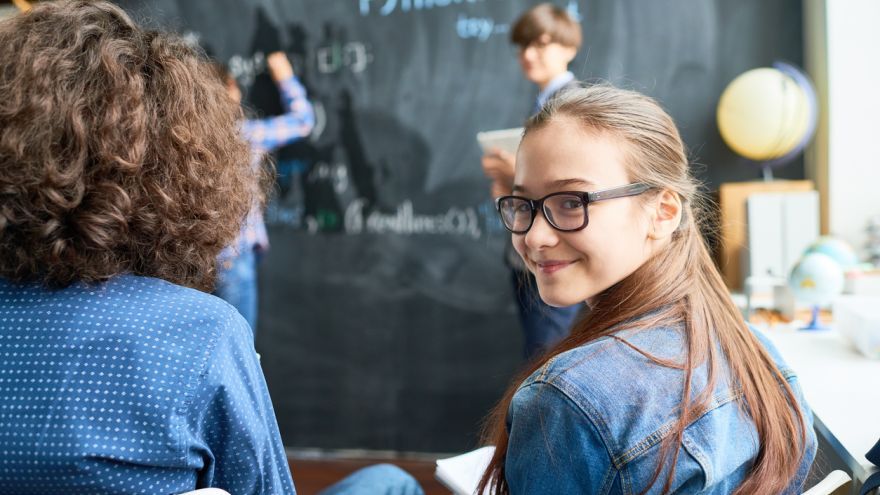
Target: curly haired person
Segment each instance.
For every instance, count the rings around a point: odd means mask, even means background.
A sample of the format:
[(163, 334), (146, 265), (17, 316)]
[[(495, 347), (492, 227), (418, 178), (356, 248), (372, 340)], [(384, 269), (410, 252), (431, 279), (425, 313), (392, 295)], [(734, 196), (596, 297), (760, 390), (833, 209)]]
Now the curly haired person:
[[(262, 173), (251, 165), (249, 148), (238, 129), (242, 112), (202, 55), (178, 38), (137, 27), (120, 8), (106, 2), (68, 1), (39, 4), (29, 11), (0, 22), (0, 387), (0, 447), (3, 463), (0, 480), (1, 493), (180, 493), (203, 487), (219, 487), (235, 494), (295, 492), (268, 391), (246, 322), (231, 305), (205, 292), (213, 289), (219, 252), (235, 240), (248, 211), (263, 198)], [(380, 466), (357, 477), (345, 493), (374, 489), (373, 481), (410, 488), (402, 493), (422, 493), (416, 482), (394, 467)]]

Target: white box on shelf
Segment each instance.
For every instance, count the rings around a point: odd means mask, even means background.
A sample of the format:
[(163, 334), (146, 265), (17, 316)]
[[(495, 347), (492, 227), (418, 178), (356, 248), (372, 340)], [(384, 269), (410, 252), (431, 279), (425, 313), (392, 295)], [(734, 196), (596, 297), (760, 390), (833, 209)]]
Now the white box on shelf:
[(876, 296), (843, 295), (836, 299), (833, 306), (834, 326), (863, 354), (874, 359), (880, 359), (880, 297)]
[(880, 270), (874, 269), (875, 270), (865, 271), (856, 270), (848, 272), (846, 275), (844, 290), (844, 294), (875, 296), (880, 296)]
[(747, 228), (748, 250), (744, 253), (747, 257), (746, 262), (746, 276), (786, 278), (807, 247), (819, 237), (819, 200), (817, 191), (798, 192), (756, 193), (749, 196), (747, 200)]

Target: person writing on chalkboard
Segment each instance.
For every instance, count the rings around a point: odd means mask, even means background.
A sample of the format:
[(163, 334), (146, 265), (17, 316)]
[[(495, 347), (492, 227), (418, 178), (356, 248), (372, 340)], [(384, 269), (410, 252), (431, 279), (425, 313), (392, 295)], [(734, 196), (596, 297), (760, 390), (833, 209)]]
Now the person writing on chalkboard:
[[(314, 109), (307, 97), (305, 89), (294, 74), (291, 64), (283, 52), (274, 52), (267, 56), (266, 60), (270, 75), (278, 88), (285, 113), (267, 118), (243, 120), (241, 130), (245, 138), (251, 144), (254, 167), (258, 169), (260, 163), (268, 153), (309, 135), (315, 123)], [(257, 271), (258, 258), (268, 249), (269, 244), (261, 210), (255, 207), (248, 216), (236, 241), (221, 253), (219, 275), (215, 294), (232, 304), (246, 319), (252, 330), (256, 334), (258, 304)], [(234, 77), (225, 67), (218, 65), (216, 69), (221, 77), (231, 98), (237, 102), (241, 101), (242, 93)]]
[[(582, 42), (581, 26), (565, 10), (545, 2), (536, 6), (522, 14), (511, 29), (511, 41), (518, 49), (520, 67), (525, 77), (537, 86), (539, 91), (532, 113), (536, 113), (551, 97), (575, 82), (575, 77), (568, 69)], [(513, 251), (508, 248), (506, 260), (512, 271), (512, 280), (521, 323), (525, 336), (525, 355), (530, 357), (546, 349), (567, 336), (572, 324), (582, 308), (581, 304), (563, 307), (555, 307), (544, 304), (538, 297), (534, 279)], [(482, 156), (483, 171), (491, 181), (490, 191), (493, 198), (509, 194), (513, 185), (515, 158), (511, 153), (496, 149)]]
[[(0, 253), (0, 375), (2, 379), (0, 440), (3, 450), (0, 486), (7, 493), (126, 493), (177, 494), (205, 487), (220, 487), (235, 495), (295, 493), (271, 401), (246, 321), (228, 304), (210, 294), (219, 252), (236, 238), (243, 219), (262, 194), (239, 128), (240, 106), (231, 100), (204, 57), (181, 38), (139, 28), (118, 6), (102, 1), (39, 2), (30, 11), (0, 21)], [(357, 474), (328, 493), (382, 493), (390, 486), (402, 493), (422, 493), (413, 479), (395, 468), (382, 465)]]
[(492, 484), (500, 494), (627, 493), (799, 494), (817, 449), (811, 414), (795, 375), (768, 340), (747, 325), (726, 288), (701, 235), (702, 210), (696, 182), (690, 174), (685, 147), (673, 121), (654, 100), (634, 92), (603, 85), (570, 90), (552, 100), (528, 122), (518, 153), (513, 193), (496, 200), (502, 222), (511, 233), (516, 251), (535, 278), (541, 298), (552, 306), (566, 306), (585, 301), (591, 310), (568, 337), (529, 366), (496, 407), (486, 441), (497, 446), (482, 485)]

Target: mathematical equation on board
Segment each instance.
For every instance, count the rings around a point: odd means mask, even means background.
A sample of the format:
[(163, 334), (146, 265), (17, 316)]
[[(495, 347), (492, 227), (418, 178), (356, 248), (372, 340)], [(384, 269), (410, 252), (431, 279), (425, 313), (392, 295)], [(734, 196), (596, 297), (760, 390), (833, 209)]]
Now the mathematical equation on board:
[[(483, 3), (488, 0), (383, 0), (379, 1), (369, 0), (359, 0), (359, 11), (362, 17), (376, 13), (381, 16), (387, 16), (399, 11), (403, 13), (430, 10), (465, 4)], [(473, 39), (486, 42), (492, 35), (505, 35), (509, 30), (509, 25), (496, 22), (492, 17), (473, 17), (460, 13), (456, 19), (454, 26), (454, 32), (461, 39)]]
[[(334, 74), (346, 69), (355, 74), (360, 74), (366, 71), (375, 58), (368, 42), (354, 40), (329, 40), (318, 46), (309, 56), (307, 62), (312, 64), (320, 74)], [(398, 11), (403, 13), (425, 11), (461, 5), (478, 4), (499, 0), (358, 0), (358, 8), (361, 16), (368, 16), (372, 14), (387, 16)], [(510, 24), (501, 22), (486, 16), (470, 16), (460, 12), (453, 25), (455, 35), (461, 39), (485, 42), (495, 35), (506, 35), (510, 29)], [(266, 69), (265, 53), (258, 52), (248, 56), (234, 55), (228, 62), (230, 72), (240, 85), (246, 88), (252, 86), (255, 76)], [(577, 21), (583, 21), (577, 0), (569, 0), (565, 10)], [(188, 43), (195, 46), (199, 45), (202, 37), (200, 32), (186, 31), (183, 36)]]
[(331, 207), (318, 207), (307, 213), (304, 191), (318, 189), (322, 186), (330, 186), (337, 200), (351, 195), (351, 184), (347, 166), (343, 164), (314, 163), (306, 173), (306, 165), (297, 160), (279, 162), (277, 166), (280, 181), (289, 191), (270, 203), (265, 213), (266, 223), (305, 231), (314, 235), (322, 233), (341, 233), (349, 235), (371, 234), (422, 235), (449, 235), (480, 239), (486, 236), (501, 235), (505, 233), (491, 200), (472, 206), (452, 206), (439, 213), (421, 213), (417, 211), (412, 200), (404, 199), (391, 211), (380, 211), (370, 208), (366, 200), (358, 197), (349, 200), (347, 204)]
[(347, 68), (354, 74), (359, 74), (365, 71), (374, 58), (367, 44), (356, 41), (342, 42), (334, 41), (330, 45), (319, 47), (316, 51), (315, 57), (318, 71), (323, 74), (332, 74)]
[[(387, 16), (395, 12), (410, 12), (443, 8), (465, 4), (471, 4), (484, 3), (490, 0), (358, 0), (358, 6), (361, 16), (368, 16), (372, 14), (377, 13), (382, 16)], [(493, 0), (496, 1), (506, 1), (504, 0)]]
[[(307, 55), (307, 61), (320, 73), (325, 75), (337, 73), (346, 69), (355, 74), (359, 74), (365, 72), (374, 59), (369, 43), (358, 41), (338, 41), (334, 40), (317, 47), (312, 54)], [(248, 56), (234, 55), (226, 62), (230, 73), (242, 87), (249, 88), (253, 83), (257, 75), (266, 71), (266, 56), (263, 52), (259, 51)], [(184, 40), (192, 46), (199, 46), (202, 36), (200, 32), (186, 31), (183, 36)]]
[[(333, 42), (327, 45), (318, 47), (313, 54), (308, 55), (308, 62), (320, 73), (325, 75), (334, 74), (346, 69), (355, 74), (359, 74), (365, 72), (374, 59), (368, 44), (356, 41), (347, 42)], [(257, 52), (249, 56), (235, 55), (228, 60), (228, 69), (231, 74), (241, 86), (247, 88), (252, 85), (257, 75), (266, 70), (266, 58), (264, 53)]]
[[(494, 1), (496, 3), (508, 1), (509, 0), (358, 0), (358, 8), (361, 16), (367, 16), (378, 13), (381, 16), (387, 16), (397, 12), (401, 12), (406, 13), (445, 8), (462, 5), (475, 4), (482, 4)], [(582, 20), (579, 14), (577, 0), (569, 0), (566, 8), (570, 14), (578, 21)]]
[[(387, 16), (397, 13), (407, 13), (440, 9), (462, 5), (487, 3), (494, 0), (358, 0), (358, 8), (361, 16), (369, 16), (375, 14), (382, 16)], [(490, 17), (473, 17), (460, 13), (455, 22), (455, 32), (460, 39), (474, 39), (484, 42), (494, 35), (506, 35), (510, 29), (510, 25), (506, 23), (501, 23)], [(571, 17), (580, 22), (582, 18), (580, 14), (577, 0), (569, 0), (566, 9)]]

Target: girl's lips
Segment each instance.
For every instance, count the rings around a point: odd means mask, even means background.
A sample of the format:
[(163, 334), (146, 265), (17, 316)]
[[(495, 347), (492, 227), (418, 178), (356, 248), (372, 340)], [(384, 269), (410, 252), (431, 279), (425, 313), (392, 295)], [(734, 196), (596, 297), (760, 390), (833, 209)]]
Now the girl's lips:
[(563, 269), (569, 266), (575, 262), (573, 261), (550, 260), (548, 261), (535, 262), (536, 265), (540, 272), (546, 274), (551, 274)]

